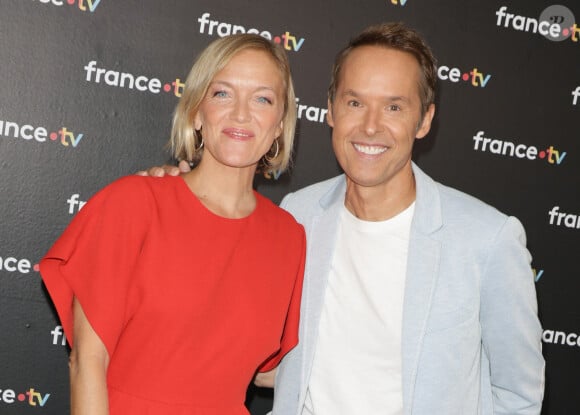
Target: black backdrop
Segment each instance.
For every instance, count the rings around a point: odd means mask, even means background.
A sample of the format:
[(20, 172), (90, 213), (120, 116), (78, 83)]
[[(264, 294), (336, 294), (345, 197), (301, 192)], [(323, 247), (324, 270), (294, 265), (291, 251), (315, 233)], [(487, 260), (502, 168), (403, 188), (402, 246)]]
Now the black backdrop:
[[(62, 414), (68, 411), (67, 351), (59, 325), (41, 284), (36, 264), (81, 206), (97, 190), (118, 177), (170, 160), (163, 148), (170, 130), (170, 119), (183, 81), (196, 55), (210, 40), (235, 30), (256, 30), (285, 44), (293, 66), (300, 116), (294, 170), (276, 179), (258, 178), (257, 189), (277, 202), (286, 192), (337, 174), (339, 170), (333, 157), (328, 127), (322, 122), (326, 101), (325, 93), (334, 54), (351, 36), (373, 22), (404, 21), (420, 30), (429, 40), (440, 62), (438, 109), (434, 130), (415, 147), (415, 161), (435, 178), (474, 195), (521, 219), (527, 230), (529, 247), (533, 255), (548, 376), (543, 414), (580, 414), (577, 371), (580, 366), (580, 312), (576, 300), (580, 286), (577, 260), (580, 230), (580, 134), (580, 28), (574, 24), (580, 10), (578, 0), (562, 0), (559, 7), (544, 1), (375, 0), (355, 1), (178, 0), (0, 0), (0, 414)], [(251, 389), (247, 400), (253, 414), (264, 414), (271, 404), (268, 393)], [(538, 32), (561, 30), (558, 38)]]

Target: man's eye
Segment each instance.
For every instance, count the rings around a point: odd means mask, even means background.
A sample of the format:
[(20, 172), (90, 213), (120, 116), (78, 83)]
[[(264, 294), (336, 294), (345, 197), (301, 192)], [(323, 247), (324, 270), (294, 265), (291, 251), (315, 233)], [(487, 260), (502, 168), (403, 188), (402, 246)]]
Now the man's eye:
[(347, 102), (347, 105), (353, 107), (359, 107), (360, 105), (361, 104), (357, 101), (355, 100), (351, 100)]
[(400, 111), (401, 109), (402, 108), (398, 105), (394, 104), (388, 106), (389, 111)]

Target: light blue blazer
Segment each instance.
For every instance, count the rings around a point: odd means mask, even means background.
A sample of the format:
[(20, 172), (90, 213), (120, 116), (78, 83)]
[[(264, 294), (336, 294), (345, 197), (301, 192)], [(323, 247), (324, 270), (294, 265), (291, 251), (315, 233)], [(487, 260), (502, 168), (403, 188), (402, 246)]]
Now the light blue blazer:
[[(516, 218), (507, 216), (473, 197), (435, 182), (413, 164), (416, 186), (416, 204), (411, 229), (403, 310), (402, 351), (402, 376), (404, 415), (441, 415), (540, 414), (544, 385), (544, 361), (541, 351), (541, 328), (537, 315), (537, 304), (530, 255), (526, 248), (524, 228)], [(308, 244), (298, 346), (283, 359), (277, 371), (273, 415), (299, 415), (302, 409), (311, 371), (318, 335), (318, 328), (337, 232), (339, 214), (344, 202), (346, 185), (344, 176), (339, 176), (287, 195), (280, 205), (305, 226)]]

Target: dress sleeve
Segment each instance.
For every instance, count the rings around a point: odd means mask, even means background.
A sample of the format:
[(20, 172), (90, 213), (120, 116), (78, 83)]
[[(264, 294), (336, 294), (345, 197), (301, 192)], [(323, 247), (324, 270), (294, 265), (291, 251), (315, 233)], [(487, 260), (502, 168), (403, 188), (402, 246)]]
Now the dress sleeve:
[(300, 259), (295, 274), (295, 281), (286, 319), (279, 350), (265, 361), (258, 369), (259, 372), (266, 372), (276, 368), (284, 356), (298, 344), (298, 340), (300, 312), (302, 291), (306, 249), (306, 240), (303, 227), (300, 225), (302, 240), (300, 246)]
[(79, 301), (92, 327), (103, 342), (110, 356), (114, 353), (119, 336), (130, 316), (132, 306), (131, 289), (134, 284), (132, 279), (149, 222), (151, 207), (151, 197), (145, 186), (142, 177), (135, 176), (121, 179), (99, 191), (82, 209), (76, 216), (40, 262), (40, 273), (56, 308), (69, 344), (73, 347), (73, 319), (72, 306), (74, 296)]

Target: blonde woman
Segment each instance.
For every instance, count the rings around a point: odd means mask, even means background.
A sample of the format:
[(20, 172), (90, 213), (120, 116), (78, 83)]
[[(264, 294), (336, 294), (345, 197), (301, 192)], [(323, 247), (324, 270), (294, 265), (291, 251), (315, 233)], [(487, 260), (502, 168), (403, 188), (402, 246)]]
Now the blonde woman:
[(131, 176), (120, 179), (97, 193), (76, 217), (41, 262), (41, 273), (71, 344), (70, 370), (72, 415), (129, 415), (160, 414), (247, 415), (244, 403), (246, 389), (257, 370), (264, 372), (275, 368), (282, 356), (297, 343), (298, 320), (305, 250), (304, 230), (290, 215), (254, 191), (252, 185), (257, 168), (267, 171), (285, 170), (289, 162), (295, 127), (295, 99), (287, 58), (282, 48), (259, 36), (243, 34), (222, 38), (207, 46), (192, 68), (174, 116), (171, 144), (175, 157), (192, 161), (197, 166), (185, 176), (161, 178)]

